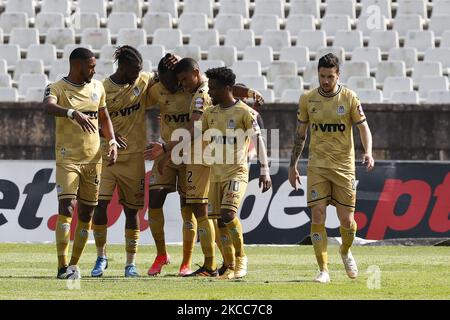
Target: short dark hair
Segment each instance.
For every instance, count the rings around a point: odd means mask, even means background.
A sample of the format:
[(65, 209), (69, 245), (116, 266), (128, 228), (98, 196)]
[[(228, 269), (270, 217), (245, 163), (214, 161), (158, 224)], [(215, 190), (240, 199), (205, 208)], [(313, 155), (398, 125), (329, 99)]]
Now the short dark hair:
[(331, 68), (336, 67), (338, 73), (339, 71), (339, 58), (335, 55), (333, 53), (329, 53), (323, 56), (319, 59), (318, 68), (319, 70), (321, 67), (326, 68)]
[(95, 54), (90, 50), (86, 48), (82, 47), (78, 47), (71, 52), (69, 59), (69, 61), (80, 60), (87, 60), (93, 58), (91, 57), (95, 57)]
[(168, 53), (159, 61), (157, 69), (159, 74), (163, 74), (169, 71), (171, 71), (167, 66), (165, 63), (165, 60), (169, 58), (171, 55), (172, 54)]
[(209, 78), (207, 79), (212, 79), (217, 81), (221, 84), (225, 86), (232, 86), (235, 84), (236, 76), (231, 69), (230, 69), (226, 67), (218, 67), (220, 68), (216, 68), (208, 69), (205, 74)]
[(139, 64), (143, 64), (143, 60), (142, 56), (138, 50), (131, 46), (127, 45), (124, 45), (117, 48), (114, 53), (114, 59), (120, 63), (118, 64), (126, 63), (135, 62)]
[(196, 60), (191, 58), (184, 58), (180, 60), (175, 66), (174, 72), (177, 74), (184, 72), (188, 72), (196, 70), (200, 70), (199, 66)]

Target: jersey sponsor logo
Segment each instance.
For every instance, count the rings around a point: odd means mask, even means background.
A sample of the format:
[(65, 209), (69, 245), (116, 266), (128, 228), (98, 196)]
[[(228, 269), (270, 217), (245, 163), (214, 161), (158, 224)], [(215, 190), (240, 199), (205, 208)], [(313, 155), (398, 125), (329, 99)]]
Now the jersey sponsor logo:
[(217, 144), (236, 144), (237, 142), (237, 138), (232, 136), (233, 137), (223, 136), (212, 136), (211, 138), (211, 142), (213, 142)]
[(184, 113), (186, 114), (180, 114), (170, 115), (166, 114), (164, 117), (166, 122), (173, 122), (177, 123), (184, 122), (189, 122), (190, 118), (189, 113)]
[(141, 106), (140, 107), (140, 103), (139, 103), (132, 106), (124, 108), (118, 111), (111, 112), (110, 115), (111, 118), (119, 116), (129, 116), (133, 113), (139, 110)]
[(321, 130), (319, 131), (326, 132), (335, 132), (339, 131), (340, 132), (344, 132), (346, 128), (345, 124), (324, 124), (320, 123), (320, 124), (313, 123), (312, 125), (312, 129), (316, 131)]
[(337, 110), (337, 114), (339, 115), (343, 115), (345, 114), (345, 110), (344, 106), (340, 105), (342, 106), (338, 106)]
[(83, 111), (82, 113), (86, 115), (95, 119), (99, 118), (98, 117), (98, 112), (94, 111)]

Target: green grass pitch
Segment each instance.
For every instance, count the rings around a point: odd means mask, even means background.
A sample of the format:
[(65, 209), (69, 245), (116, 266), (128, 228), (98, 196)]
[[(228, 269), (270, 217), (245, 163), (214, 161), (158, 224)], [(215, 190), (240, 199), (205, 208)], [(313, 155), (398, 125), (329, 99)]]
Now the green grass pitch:
[[(79, 264), (83, 277), (78, 285), (68, 285), (67, 280), (56, 280), (56, 249), (54, 244), (0, 244), (0, 300), (11, 299), (167, 299), (175, 300), (188, 299), (240, 299), (244, 300), (263, 299), (450, 299), (450, 250), (445, 247), (354, 247), (352, 251), (358, 263), (360, 274), (356, 280), (350, 280), (346, 275), (336, 246), (329, 246), (329, 263), (331, 284), (316, 284), (311, 281), (316, 274), (315, 260), (311, 246), (287, 246), (283, 247), (263, 246), (247, 246), (246, 251), (249, 258), (249, 274), (244, 280), (227, 281), (204, 278), (181, 278), (176, 276), (181, 258), (181, 246), (169, 246), (168, 250), (172, 257), (172, 263), (163, 269), (162, 275), (152, 278), (146, 275), (147, 270), (153, 260), (155, 252), (154, 246), (140, 246), (138, 256), (138, 267), (141, 277), (137, 279), (127, 279), (123, 277), (125, 253), (122, 245), (112, 245), (108, 246), (109, 267), (103, 278), (91, 278), (89, 274), (96, 257), (94, 244), (87, 245)], [(193, 263), (202, 263), (202, 258), (200, 247), (196, 245)]]

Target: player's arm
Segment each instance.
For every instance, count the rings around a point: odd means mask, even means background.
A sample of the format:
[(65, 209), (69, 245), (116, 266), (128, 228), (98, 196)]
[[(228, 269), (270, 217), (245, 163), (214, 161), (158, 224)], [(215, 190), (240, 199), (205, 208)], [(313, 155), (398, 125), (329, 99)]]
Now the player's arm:
[(45, 113), (58, 117), (68, 117), (68, 118), (76, 121), (81, 127), (84, 131), (92, 134), (96, 132), (96, 128), (92, 122), (90, 121), (91, 117), (84, 114), (78, 111), (73, 109), (69, 109), (62, 107), (57, 104), (57, 99), (53, 96), (47, 96), (44, 100), (43, 104), (43, 108)]
[(117, 157), (117, 151), (118, 143), (115, 138), (113, 126), (106, 108), (100, 108), (98, 113), (99, 117), (99, 126), (100, 124), (102, 134), (106, 139), (109, 143), (109, 150), (108, 155), (109, 159), (108, 166), (115, 164)]
[(254, 100), (255, 102), (254, 106), (257, 107), (263, 105), (264, 101), (264, 99), (261, 93), (256, 90), (242, 86), (236, 85), (234, 86), (233, 87), (233, 96), (240, 98), (250, 98)]
[(272, 184), (269, 171), (269, 163), (267, 153), (267, 149), (263, 138), (261, 134), (256, 135), (257, 143), (257, 151), (258, 159), (260, 166), (260, 170), (259, 185), (260, 189), (262, 186), (262, 191), (263, 193), (267, 191), (271, 188)]
[(372, 154), (372, 135), (369, 127), (367, 121), (365, 121), (357, 125), (358, 130), (359, 128), (360, 138), (365, 151), (363, 158), (363, 164), (367, 167), (367, 171), (371, 171), (374, 167), (374, 160)]
[(307, 135), (307, 123), (298, 120), (296, 131), (294, 137), (294, 143), (291, 154), (289, 170), (289, 175), (288, 179), (292, 187), (296, 190), (298, 189), (297, 182), (301, 184), (300, 180), (300, 176), (297, 168), (299, 159), (302, 153), (304, 148)]

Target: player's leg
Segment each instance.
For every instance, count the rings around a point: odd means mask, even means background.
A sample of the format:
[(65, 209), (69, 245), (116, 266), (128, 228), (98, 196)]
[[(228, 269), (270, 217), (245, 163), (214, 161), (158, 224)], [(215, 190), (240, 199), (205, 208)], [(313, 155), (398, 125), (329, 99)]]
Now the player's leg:
[(97, 258), (94, 266), (91, 272), (91, 277), (99, 277), (103, 275), (104, 270), (106, 270), (108, 266), (108, 261), (106, 253), (107, 233), (107, 210), (110, 200), (99, 200), (98, 204), (95, 209), (92, 221), (92, 226), (95, 243), (97, 251)]
[(222, 219), (214, 219), (214, 225), (216, 234), (216, 238), (215, 240), (218, 247), (221, 252), (223, 260), (222, 266), (218, 270), (220, 276), (224, 274), (227, 269), (230, 268), (234, 270), (235, 262), (235, 253), (233, 243), (229, 232), (227, 227)]
[(126, 218), (125, 229), (125, 242), (126, 258), (125, 273), (125, 277), (135, 277), (139, 276), (136, 267), (136, 257), (139, 239), (140, 231), (140, 225), (138, 213), (137, 209), (124, 206), (124, 210)]
[(325, 226), (326, 214), (326, 207), (331, 198), (331, 185), (323, 173), (320, 168), (315, 168), (308, 168), (307, 177), (307, 199), (308, 205), (311, 209), (312, 220), (311, 225), (311, 231), (310, 235), (315, 254), (319, 269), (319, 274), (315, 277), (315, 282), (326, 283), (330, 281), (328, 270), (327, 239), (327, 235)]

